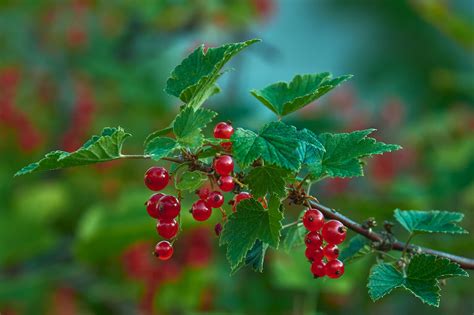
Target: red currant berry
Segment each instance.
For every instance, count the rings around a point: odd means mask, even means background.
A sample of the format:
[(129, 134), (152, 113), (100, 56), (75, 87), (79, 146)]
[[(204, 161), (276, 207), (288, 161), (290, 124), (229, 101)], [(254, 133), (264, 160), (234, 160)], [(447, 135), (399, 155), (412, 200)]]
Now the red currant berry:
[(221, 176), (217, 182), (220, 189), (225, 192), (229, 192), (233, 190), (234, 188), (234, 184), (233, 177), (231, 176)]
[(319, 231), (323, 225), (324, 223), (324, 217), (322, 213), (319, 210), (315, 209), (309, 209), (304, 213), (303, 220), (303, 224), (307, 230), (312, 231)]
[(210, 193), (210, 192), (209, 188), (202, 188), (200, 189), (196, 192), (201, 200), (206, 200)]
[(316, 249), (321, 247), (323, 241), (320, 234), (316, 232), (310, 232), (306, 235), (305, 239), (305, 243), (307, 247)]
[(321, 260), (315, 260), (311, 265), (311, 271), (314, 277), (314, 278), (318, 278), (322, 277), (326, 275), (326, 267), (323, 261)]
[(161, 241), (155, 246), (154, 255), (161, 260), (168, 260), (173, 254), (173, 250), (174, 252), (172, 245), (167, 241)]
[(222, 194), (218, 191), (214, 191), (209, 194), (205, 201), (208, 207), (214, 208), (218, 208), (222, 206), (224, 202), (224, 198)]
[(214, 129), (214, 137), (220, 139), (230, 139), (232, 135), (234, 132), (234, 130), (231, 124), (225, 122), (221, 122), (217, 124)]
[(315, 248), (311, 247), (307, 247), (305, 251), (305, 255), (308, 259), (311, 262), (315, 261), (319, 261), (323, 259), (324, 255), (323, 250), (321, 247)]
[(159, 218), (159, 212), (157, 208), (157, 204), (162, 197), (165, 196), (164, 194), (160, 193), (155, 193), (157, 194), (153, 194), (145, 204), (146, 205), (146, 209), (149, 215), (154, 218)]
[(162, 197), (157, 204), (157, 208), (159, 213), (159, 219), (173, 219), (178, 216), (181, 209), (181, 206), (179, 201), (176, 197), (167, 195), (167, 196)]
[(198, 221), (205, 221), (211, 216), (212, 212), (212, 208), (208, 207), (204, 201), (200, 200), (198, 200), (192, 205), (192, 209), (191, 212), (194, 219)]
[(161, 190), (166, 187), (169, 181), (169, 176), (168, 172), (165, 168), (161, 167), (152, 167), (147, 170), (145, 174), (144, 181), (146, 185), (150, 190), (157, 191)]
[(329, 260), (333, 260), (338, 258), (339, 254), (339, 249), (337, 245), (332, 244), (328, 244), (323, 248), (324, 256)]
[(214, 160), (214, 169), (219, 175), (224, 176), (229, 175), (234, 169), (234, 163), (232, 157), (231, 157), (227, 155), (223, 155)]
[(222, 142), (221, 145), (222, 148), (227, 151), (231, 151), (232, 149), (232, 142)]
[(340, 222), (336, 220), (330, 220), (323, 225), (321, 233), (324, 240), (328, 243), (337, 245), (343, 242), (346, 236), (346, 227)]
[(250, 193), (246, 192), (241, 192), (234, 197), (234, 202), (232, 206), (233, 211), (235, 212), (236, 210), (237, 205), (243, 200), (252, 198), (252, 195)]
[(344, 264), (340, 261), (336, 259), (334, 260), (328, 261), (325, 267), (325, 271), (327, 276), (331, 278), (337, 278), (341, 277), (344, 273)]
[(214, 228), (214, 229), (216, 236), (220, 236), (221, 233), (223, 228), (221, 223), (217, 223)]
[(168, 220), (170, 219), (163, 219), (158, 222), (156, 227), (157, 229), (158, 234), (162, 237), (168, 239), (175, 237), (178, 232), (179, 227), (177, 221), (174, 219)]

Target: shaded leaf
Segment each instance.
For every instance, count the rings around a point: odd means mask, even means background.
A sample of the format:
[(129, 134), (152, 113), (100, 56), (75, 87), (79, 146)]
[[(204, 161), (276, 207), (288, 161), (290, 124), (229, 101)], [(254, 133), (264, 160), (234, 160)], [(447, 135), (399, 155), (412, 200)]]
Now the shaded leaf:
[(321, 152), (324, 152), (325, 150), (324, 146), (321, 143), (316, 135), (311, 131), (307, 129), (302, 130), (298, 131), (298, 137), (300, 141), (300, 145), (298, 148), (298, 152), (300, 156), (300, 160), (301, 160), (303, 164), (311, 164), (317, 162), (321, 156)]
[(361, 235), (356, 235), (350, 239), (349, 243), (342, 249), (338, 259), (345, 263), (362, 257), (366, 255), (371, 252), (370, 243), (368, 239)]
[(208, 178), (204, 173), (197, 171), (184, 171), (179, 177), (179, 179), (177, 175), (175, 178), (176, 179), (175, 184), (176, 189), (180, 190), (193, 191), (194, 191), (200, 187)]
[(170, 156), (173, 151), (175, 150), (177, 145), (176, 140), (166, 137), (156, 137), (147, 144), (144, 152), (146, 155), (150, 155), (153, 160), (160, 160), (161, 158)]
[(411, 233), (416, 232), (438, 233), (459, 234), (466, 234), (469, 232), (456, 224), (457, 222), (461, 222), (465, 214), (459, 212), (443, 211), (434, 210), (430, 211), (404, 210), (396, 209), (394, 215), (396, 219), (405, 229)]
[(283, 198), (286, 194), (285, 185), (285, 178), (288, 174), (288, 171), (271, 165), (266, 166), (256, 167), (251, 170), (245, 179), (245, 182), (248, 183), (249, 188), (253, 196), (256, 198), (265, 196), (267, 193), (276, 195)]
[(173, 129), (179, 143), (185, 145), (197, 145), (201, 142), (203, 137), (201, 131), (207, 124), (211, 122), (213, 118), (217, 115), (217, 113), (208, 109), (200, 108), (196, 109), (196, 110), (189, 106), (185, 106), (177, 116), (173, 123)]

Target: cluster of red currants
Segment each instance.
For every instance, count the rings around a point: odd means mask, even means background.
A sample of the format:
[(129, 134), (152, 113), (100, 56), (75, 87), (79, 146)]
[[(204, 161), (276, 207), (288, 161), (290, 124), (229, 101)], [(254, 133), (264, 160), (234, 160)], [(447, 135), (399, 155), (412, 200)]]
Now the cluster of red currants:
[[(166, 239), (172, 239), (178, 234), (179, 226), (175, 218), (179, 215), (181, 208), (180, 201), (174, 196), (161, 193), (154, 193), (145, 204), (148, 214), (153, 218), (158, 220), (156, 228), (159, 235)], [(165, 168), (153, 166), (146, 171), (144, 179), (145, 184), (151, 191), (159, 191), (165, 188), (169, 182), (169, 173)], [(173, 249), (172, 244), (168, 241), (164, 240), (157, 243), (154, 252), (155, 256), (162, 260), (168, 260), (173, 254)]]
[[(346, 236), (346, 227), (340, 222), (336, 220), (330, 220), (325, 222), (323, 214), (318, 209), (308, 209), (303, 216), (303, 224), (309, 232), (305, 238), (306, 250), (305, 255), (311, 263), (311, 271), (315, 278), (326, 276), (330, 278), (340, 278), (344, 273), (344, 265), (341, 261), (337, 259), (339, 255), (339, 250), (337, 245), (342, 243)], [(326, 241), (326, 245), (322, 244)], [(326, 258), (326, 262), (322, 259)]]

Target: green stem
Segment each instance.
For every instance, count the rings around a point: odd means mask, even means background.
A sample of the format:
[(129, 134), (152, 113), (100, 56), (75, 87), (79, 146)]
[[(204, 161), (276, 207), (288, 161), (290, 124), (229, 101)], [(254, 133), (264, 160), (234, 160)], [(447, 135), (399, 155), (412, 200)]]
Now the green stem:
[(302, 226), (302, 222), (300, 221), (296, 221), (292, 222), (288, 224), (282, 226), (282, 229), (284, 229), (288, 228), (292, 226), (301, 224)]
[(402, 258), (405, 258), (405, 256), (407, 252), (408, 248), (410, 244), (410, 242), (415, 235), (415, 233), (411, 232), (406, 242), (402, 252)]

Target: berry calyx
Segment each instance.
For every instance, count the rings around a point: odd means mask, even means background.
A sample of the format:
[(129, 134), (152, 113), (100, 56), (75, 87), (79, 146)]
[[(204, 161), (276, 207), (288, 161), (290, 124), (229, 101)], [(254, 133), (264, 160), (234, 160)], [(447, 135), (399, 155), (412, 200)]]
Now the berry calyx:
[(169, 181), (169, 176), (168, 172), (165, 168), (161, 167), (157, 167), (155, 166), (148, 169), (145, 174), (144, 179), (145, 184), (150, 190), (157, 191), (161, 190), (167, 186)]
[(230, 174), (234, 169), (234, 163), (232, 157), (231, 157), (227, 155), (223, 155), (215, 159), (213, 165), (214, 169), (218, 174), (222, 176), (226, 176)]
[(339, 254), (339, 249), (337, 245), (333, 244), (328, 244), (323, 248), (324, 256), (329, 260), (333, 260), (338, 258)]
[(160, 193), (155, 193), (157, 194), (153, 194), (145, 204), (146, 205), (146, 209), (149, 215), (153, 218), (159, 218), (159, 212), (157, 208), (157, 204), (162, 197), (165, 196), (164, 194)]
[(305, 251), (305, 255), (308, 259), (310, 262), (319, 261), (323, 259), (324, 255), (323, 250), (321, 247), (315, 248), (311, 247), (307, 247)]
[(330, 278), (334, 278), (333, 279), (341, 277), (344, 273), (344, 264), (340, 261), (336, 259), (327, 262), (325, 268), (326, 275)]
[(246, 192), (241, 192), (234, 197), (234, 201), (232, 205), (232, 208), (235, 213), (236, 209), (236, 208), (239, 203), (243, 200), (252, 198), (252, 195), (250, 193)]
[(170, 220), (173, 219), (178, 216), (181, 209), (181, 206), (179, 201), (176, 197), (168, 195), (166, 195), (161, 198), (157, 204), (157, 209), (159, 213), (159, 219), (166, 219)]
[(198, 200), (192, 205), (192, 209), (191, 212), (194, 219), (198, 221), (205, 221), (211, 216), (212, 212), (212, 208), (208, 207), (204, 201), (200, 200)]
[(220, 189), (225, 192), (229, 192), (233, 190), (234, 188), (234, 184), (233, 177), (231, 176), (221, 176), (217, 182)]
[(323, 225), (321, 233), (324, 240), (328, 243), (337, 245), (343, 242), (346, 236), (346, 234), (347, 228), (340, 222), (336, 220), (330, 220)]
[(160, 241), (160, 242), (156, 244), (154, 251), (154, 255), (161, 260), (168, 260), (173, 254), (173, 250), (174, 252), (172, 245), (167, 241)]
[(202, 188), (198, 190), (197, 189), (196, 193), (199, 197), (200, 199), (205, 201), (209, 195), (210, 193), (210, 192), (209, 188)]
[(217, 124), (216, 125), (214, 129), (214, 137), (218, 139), (230, 139), (233, 133), (234, 133), (234, 129), (231, 124), (230, 124), (226, 122), (221, 122)]
[(312, 231), (319, 231), (322, 227), (324, 224), (324, 217), (322, 213), (319, 210), (315, 209), (309, 209), (304, 213), (303, 220), (303, 224), (307, 230)]
[(212, 208), (218, 208), (222, 206), (224, 202), (224, 198), (222, 194), (218, 191), (214, 191), (210, 193), (209, 194), (205, 201), (207, 205), (208, 206)]
[(314, 278), (318, 278), (322, 277), (326, 275), (326, 266), (322, 260), (315, 260), (311, 265), (311, 271), (314, 277)]
[(311, 248), (316, 249), (320, 248), (323, 242), (321, 235), (317, 232), (309, 232), (305, 237), (305, 243), (308, 248)]
[(170, 219), (163, 219), (158, 222), (156, 227), (157, 229), (158, 234), (162, 237), (168, 239), (175, 237), (178, 232), (179, 227), (177, 221), (174, 219), (168, 220)]

